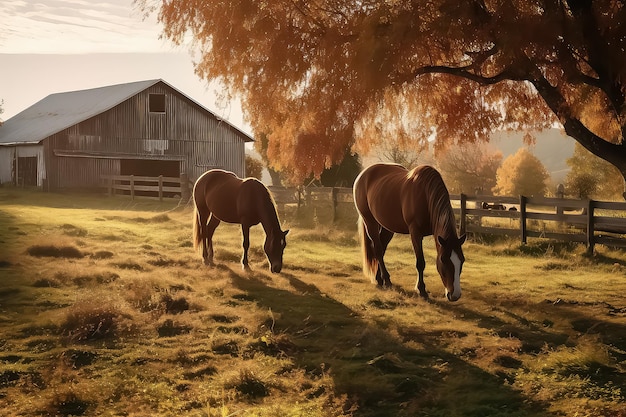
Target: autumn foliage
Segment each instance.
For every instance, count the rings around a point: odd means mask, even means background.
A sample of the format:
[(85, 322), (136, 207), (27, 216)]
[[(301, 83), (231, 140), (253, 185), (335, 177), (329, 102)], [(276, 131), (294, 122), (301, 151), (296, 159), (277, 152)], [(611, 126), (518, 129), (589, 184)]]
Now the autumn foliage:
[(545, 128), (560, 123), (567, 133), (589, 150), (618, 167), (622, 174), (626, 173), (626, 151), (623, 140), (626, 132), (626, 24), (626, 8), (622, 1), (520, 1), (480, 0), (461, 2), (455, 0), (407, 1), (275, 0), (271, 1), (171, 0), (154, 4), (150, 0), (135, 0), (145, 11), (157, 10), (164, 36), (177, 44), (193, 38), (197, 73), (201, 78), (221, 80), (229, 96), (238, 96), (255, 134), (268, 134), (267, 155), (273, 166), (295, 178), (304, 178), (342, 160), (347, 149), (363, 152), (372, 145), (396, 136), (418, 148), (434, 138), (436, 151), (455, 143), (472, 143), (485, 140), (493, 129)]
[(500, 195), (515, 196), (519, 195), (540, 197), (545, 195), (547, 190), (547, 182), (549, 174), (538, 158), (533, 155), (526, 148), (520, 148), (516, 153), (508, 157), (503, 161), (502, 165), (496, 172), (497, 181), (493, 190), (494, 194)]

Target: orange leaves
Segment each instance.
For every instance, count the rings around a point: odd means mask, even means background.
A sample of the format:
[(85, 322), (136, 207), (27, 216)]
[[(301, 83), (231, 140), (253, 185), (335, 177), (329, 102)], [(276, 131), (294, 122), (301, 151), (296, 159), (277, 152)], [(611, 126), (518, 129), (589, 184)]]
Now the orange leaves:
[(493, 190), (494, 194), (512, 196), (519, 195), (540, 197), (545, 195), (547, 188), (548, 172), (539, 159), (533, 155), (525, 148), (520, 148), (515, 154), (510, 156), (503, 161), (502, 165), (497, 171), (496, 176), (497, 182)]
[[(486, 140), (493, 129), (539, 130), (567, 120), (578, 140), (588, 143), (600, 141), (621, 142), (626, 131), (626, 53), (624, 49), (626, 8), (616, 1), (584, 2), (510, 1), (464, 2), (453, 0), (411, 1), (407, 0), (347, 2), (343, 0), (169, 0), (160, 3), (159, 17), (164, 26), (164, 36), (178, 43), (191, 34), (200, 58), (195, 71), (204, 78), (222, 80), (227, 90), (226, 95), (241, 98), (246, 116), (256, 134), (268, 134), (268, 157), (273, 165), (290, 174), (295, 183), (340, 161), (347, 149), (368, 150), (383, 142), (396, 140), (399, 146), (420, 149), (434, 139), (435, 150), (443, 150), (457, 143), (473, 143)], [(136, 0), (148, 11), (147, 0)], [(614, 154), (610, 147), (600, 153)], [(626, 173), (626, 154), (622, 158)]]

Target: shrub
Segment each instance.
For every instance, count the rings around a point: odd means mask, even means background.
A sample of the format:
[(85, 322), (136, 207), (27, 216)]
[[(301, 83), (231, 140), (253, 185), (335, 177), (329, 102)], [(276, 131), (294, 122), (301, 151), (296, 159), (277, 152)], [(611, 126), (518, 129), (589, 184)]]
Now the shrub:
[(28, 248), (27, 253), (32, 256), (41, 257), (71, 258), (81, 258), (85, 255), (78, 249), (74, 247), (68, 246), (58, 247), (51, 245), (36, 245)]
[(117, 326), (117, 319), (121, 313), (115, 307), (104, 305), (100, 299), (93, 302), (85, 301), (77, 303), (69, 309), (64, 322), (61, 326), (62, 334), (71, 340), (80, 342), (114, 337)]

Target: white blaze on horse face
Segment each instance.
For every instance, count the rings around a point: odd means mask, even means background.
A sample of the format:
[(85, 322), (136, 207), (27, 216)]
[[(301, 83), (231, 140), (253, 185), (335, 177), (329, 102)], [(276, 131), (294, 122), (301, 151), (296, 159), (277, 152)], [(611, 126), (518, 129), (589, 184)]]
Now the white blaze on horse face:
[[(450, 259), (454, 267), (454, 282), (453, 286), (454, 290), (450, 298), (453, 300), (458, 300), (461, 296), (460, 278), (461, 268), (461, 261), (458, 255), (455, 251), (452, 251)], [(447, 297), (449, 292), (446, 288), (446, 295)]]

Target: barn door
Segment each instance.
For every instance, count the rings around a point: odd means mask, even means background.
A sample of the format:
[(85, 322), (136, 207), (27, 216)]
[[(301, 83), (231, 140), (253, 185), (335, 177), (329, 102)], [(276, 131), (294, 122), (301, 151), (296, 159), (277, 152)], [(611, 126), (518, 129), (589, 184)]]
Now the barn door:
[(17, 186), (37, 186), (37, 155), (32, 157), (18, 157), (18, 177)]

